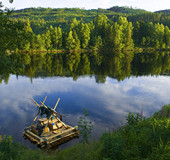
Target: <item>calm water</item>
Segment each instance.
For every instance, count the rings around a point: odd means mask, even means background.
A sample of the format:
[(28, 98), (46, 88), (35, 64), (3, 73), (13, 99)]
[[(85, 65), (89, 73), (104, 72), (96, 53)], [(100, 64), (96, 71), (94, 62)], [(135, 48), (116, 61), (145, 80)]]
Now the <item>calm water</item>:
[[(31, 146), (29, 142), (24, 140), (22, 136), (23, 129), (31, 124), (36, 114), (37, 110), (36, 106), (32, 103), (30, 98), (32, 97), (38, 102), (43, 101), (44, 97), (47, 96), (45, 104), (54, 107), (56, 102), (59, 97), (61, 99), (57, 108), (57, 112), (64, 114), (63, 122), (73, 126), (78, 125), (79, 118), (83, 113), (83, 108), (86, 108), (88, 113), (90, 113), (89, 119), (93, 122), (94, 126), (93, 133), (93, 138), (98, 138), (105, 131), (114, 129), (125, 124), (126, 117), (129, 111), (135, 113), (143, 111), (145, 116), (149, 116), (160, 109), (164, 105), (170, 103), (170, 55), (167, 53), (142, 53), (138, 54), (124, 53), (98, 53), (68, 53), (66, 54), (44, 54), (36, 55), (28, 54), (4, 56), (0, 57), (1, 62), (0, 67), (0, 127), (2, 134), (12, 135), (16, 140), (29, 146)], [(77, 139), (67, 144), (77, 143)]]

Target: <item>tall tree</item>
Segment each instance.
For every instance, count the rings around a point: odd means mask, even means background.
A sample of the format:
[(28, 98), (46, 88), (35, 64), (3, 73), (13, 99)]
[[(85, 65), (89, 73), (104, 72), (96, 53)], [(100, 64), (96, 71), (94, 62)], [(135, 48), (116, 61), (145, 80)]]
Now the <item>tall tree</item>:
[(45, 34), (43, 34), (44, 44), (45, 42), (45, 47), (47, 50), (47, 51), (52, 48), (51, 39), (51, 34), (49, 29), (48, 28)]
[(167, 48), (170, 48), (170, 30), (166, 25), (165, 28), (164, 41), (165, 43)]
[(71, 50), (71, 49), (75, 49), (75, 46), (76, 42), (73, 36), (73, 31), (70, 31), (67, 38), (66, 39), (66, 49)]
[(81, 48), (85, 49), (86, 48), (87, 48), (89, 43), (90, 37), (90, 29), (88, 25), (88, 24), (81, 23), (79, 28), (79, 32), (77, 33), (79, 33), (79, 37), (81, 45)]
[(42, 50), (45, 48), (45, 42), (43, 38), (40, 34), (38, 34), (36, 40), (36, 49), (41, 51)]
[(132, 35), (133, 29), (132, 24), (130, 21), (129, 23), (126, 17), (124, 17), (120, 16), (118, 22), (119, 26), (120, 25), (122, 29), (122, 39), (121, 37), (122, 43), (124, 46), (125, 47), (128, 49), (129, 49), (133, 48), (134, 44), (133, 45)]

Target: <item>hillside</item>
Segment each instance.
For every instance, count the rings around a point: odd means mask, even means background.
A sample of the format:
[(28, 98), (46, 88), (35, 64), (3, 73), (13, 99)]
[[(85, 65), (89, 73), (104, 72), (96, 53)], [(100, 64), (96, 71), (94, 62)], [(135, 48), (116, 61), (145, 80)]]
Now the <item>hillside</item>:
[(147, 13), (148, 11), (141, 9), (135, 9), (131, 7), (123, 7), (116, 6), (112, 7), (106, 10), (108, 10), (113, 11), (119, 13), (134, 14), (138, 14)]
[(161, 13), (159, 12), (163, 13), (168, 14), (170, 13), (170, 9), (168, 9), (164, 10), (156, 11), (156, 13)]
[[(68, 24), (75, 18), (79, 21), (81, 21), (85, 23), (89, 23), (89, 22), (94, 20), (94, 18), (98, 15), (105, 15), (111, 20), (114, 22), (117, 21), (120, 16), (124, 16), (127, 17), (128, 21), (130, 21), (133, 23), (137, 21), (150, 22), (157, 23), (161, 23), (169, 27), (170, 27), (170, 14), (169, 10), (153, 12), (149, 12), (141, 9), (135, 9), (127, 7), (120, 7), (116, 6), (108, 9), (100, 9), (102, 8), (88, 10), (77, 8), (54, 8), (56, 9), (50, 8), (40, 8), (42, 7), (36, 8), (27, 8), (19, 10), (15, 10), (11, 15), (10, 17), (13, 19), (17, 20), (19, 19), (26, 22), (26, 18), (31, 20), (31, 26), (36, 34), (40, 33), (45, 29), (51, 25), (54, 27), (56, 26), (60, 26), (62, 28), (66, 28), (64, 27)], [(39, 25), (38, 29), (33, 29), (38, 27)]]
[(147, 11), (139, 9), (135, 9), (126, 7), (120, 7), (116, 6), (108, 9), (104, 9), (98, 8), (100, 9), (94, 9), (88, 10), (77, 8), (58, 8), (54, 9), (50, 8), (40, 8), (42, 7), (36, 8), (27, 8), (19, 10), (14, 11), (12, 15), (10, 16), (13, 18), (26, 18), (33, 19), (35, 20), (39, 18), (43, 18), (46, 21), (52, 21), (57, 20), (64, 21), (69, 20), (75, 17), (79, 20), (83, 18), (84, 21), (87, 22), (92, 20), (96, 15), (103, 14), (107, 15), (108, 17), (119, 16), (123, 15), (124, 16), (132, 15), (137, 14), (148, 13)]

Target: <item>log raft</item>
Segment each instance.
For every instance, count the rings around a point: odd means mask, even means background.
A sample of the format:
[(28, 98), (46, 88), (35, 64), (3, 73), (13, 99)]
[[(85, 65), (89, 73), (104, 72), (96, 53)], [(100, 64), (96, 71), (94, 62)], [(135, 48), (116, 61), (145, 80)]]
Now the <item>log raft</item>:
[[(62, 117), (62, 115), (56, 112), (55, 109), (60, 99), (59, 98), (53, 110), (52, 108), (51, 108), (44, 105), (44, 103), (46, 99), (46, 96), (44, 100), (40, 106), (36, 101), (32, 99), (34, 103), (38, 106), (38, 112), (33, 121), (32, 125), (28, 127), (24, 130), (23, 135), (25, 139), (29, 139), (32, 143), (37, 144), (38, 147), (41, 148), (50, 148), (55, 147), (70, 140), (79, 136), (78, 126), (72, 127), (64, 123), (59, 117), (59, 116)], [(48, 111), (48, 115), (47, 118), (44, 118), (38, 119), (38, 123), (37, 124), (33, 124), (36, 122), (38, 115), (38, 114), (42, 112), (42, 109)], [(50, 117), (49, 115), (50, 112)]]

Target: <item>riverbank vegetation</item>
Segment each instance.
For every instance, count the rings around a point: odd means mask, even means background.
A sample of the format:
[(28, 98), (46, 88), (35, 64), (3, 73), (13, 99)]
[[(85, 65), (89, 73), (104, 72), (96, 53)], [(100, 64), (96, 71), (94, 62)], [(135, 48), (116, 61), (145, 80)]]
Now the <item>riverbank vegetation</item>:
[[(132, 50), (138, 48), (147, 48), (166, 49), (170, 48), (170, 34), (169, 23), (163, 23), (165, 18), (168, 22), (167, 16), (169, 17), (168, 12), (162, 13), (152, 13), (141, 10), (136, 10), (128, 8), (117, 7), (106, 10), (102, 10), (102, 9), (86, 11), (82, 9), (49, 9), (39, 8), (25, 9), (20, 11), (16, 11), (12, 13), (9, 18), (6, 12), (0, 12), (3, 13), (0, 17), (1, 22), (0, 26), (1, 36), (0, 42), (1, 50), (18, 51), (38, 51), (65, 50), (94, 49), (92, 50), (108, 49), (121, 50), (123, 49), (128, 50)], [(61, 16), (59, 17), (62, 18), (62, 13), (66, 14), (65, 16), (73, 13), (78, 15), (71, 16), (61, 24), (59, 22), (58, 18), (54, 19), (53, 15)], [(87, 15), (94, 13), (89, 20), (83, 20), (83, 16), (84, 12)], [(140, 15), (144, 15), (144, 17), (153, 17), (151, 18), (141, 19)], [(49, 18), (42, 19), (45, 14)], [(133, 20), (133, 16), (139, 17)], [(33, 17), (34, 14), (35, 20)]]
[(129, 112), (125, 126), (121, 127), (116, 130), (109, 132), (103, 133), (99, 141), (92, 141), (86, 145), (86, 150), (84, 153), (84, 144), (77, 144), (67, 149), (60, 151), (42, 151), (38, 149), (35, 150), (29, 149), (19, 144), (13, 143), (11, 137), (4, 137), (0, 144), (0, 158), (3, 160), (14, 159), (20, 160), (24, 159), (25, 160), (30, 159), (34, 160), (38, 159), (43, 160), (47, 159), (51, 160), (55, 159), (62, 160), (86, 159), (101, 160), (105, 159), (110, 160), (145, 160), (168, 160), (170, 157), (170, 105), (164, 105), (161, 110), (157, 112), (152, 116), (148, 118), (143, 117), (143, 113), (134, 114)]

